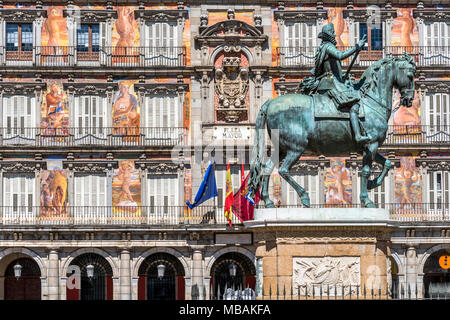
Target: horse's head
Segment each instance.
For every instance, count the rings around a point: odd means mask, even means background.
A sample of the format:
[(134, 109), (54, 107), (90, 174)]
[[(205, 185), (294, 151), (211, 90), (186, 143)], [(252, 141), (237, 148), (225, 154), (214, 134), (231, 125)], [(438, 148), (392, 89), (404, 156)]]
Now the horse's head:
[(415, 89), (414, 86), (414, 78), (416, 69), (416, 65), (413, 58), (406, 53), (402, 57), (397, 60), (395, 74), (394, 85), (400, 92), (400, 104), (407, 107), (411, 107), (413, 102)]

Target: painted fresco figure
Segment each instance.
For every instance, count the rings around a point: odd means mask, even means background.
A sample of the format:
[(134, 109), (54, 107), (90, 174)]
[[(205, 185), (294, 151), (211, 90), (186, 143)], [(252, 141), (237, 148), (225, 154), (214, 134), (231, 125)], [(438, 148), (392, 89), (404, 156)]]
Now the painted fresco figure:
[(342, 68), (341, 61), (360, 51), (366, 41), (365, 35), (352, 49), (342, 52), (336, 48), (336, 35), (334, 29), (334, 25), (331, 23), (324, 26), (318, 36), (322, 41), (315, 54), (315, 67), (310, 71), (315, 78), (309, 78), (300, 85), (300, 91), (305, 94), (311, 94), (316, 91), (319, 93), (327, 93), (340, 111), (350, 108), (350, 121), (354, 134), (355, 139), (357, 143), (364, 143), (369, 142), (370, 138), (361, 134), (359, 122), (359, 101), (360, 99), (358, 91), (354, 89), (351, 80), (345, 82)]
[(135, 96), (129, 92), (129, 86), (125, 84), (120, 84), (119, 90), (116, 94), (113, 106), (113, 124), (116, 134), (127, 136), (131, 135), (135, 136), (139, 135), (140, 120), (140, 116), (138, 110), (137, 100)]
[[(65, 114), (64, 109), (64, 97), (62, 92), (60, 92), (58, 86), (54, 83), (50, 86), (50, 91), (46, 95), (45, 100), (46, 98), (46, 114), (48, 118), (48, 124), (47, 128), (55, 129), (62, 128), (63, 126)], [(64, 134), (61, 132), (55, 132), (54, 135), (59, 135)]]

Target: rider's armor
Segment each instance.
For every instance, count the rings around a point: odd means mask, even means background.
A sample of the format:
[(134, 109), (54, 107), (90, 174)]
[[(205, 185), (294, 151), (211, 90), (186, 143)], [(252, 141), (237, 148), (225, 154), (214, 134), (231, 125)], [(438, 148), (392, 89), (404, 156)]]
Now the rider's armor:
[(349, 57), (361, 49), (358, 45), (346, 51), (342, 52), (336, 48), (336, 44), (334, 27), (332, 23), (324, 26), (318, 36), (322, 41), (315, 54), (315, 66), (311, 71), (314, 78), (306, 79), (300, 86), (300, 91), (306, 94), (310, 94), (315, 92), (320, 93), (326, 93), (334, 102), (339, 110), (350, 108), (350, 121), (355, 134), (355, 140), (358, 142), (367, 142), (369, 138), (361, 135), (358, 116), (359, 112), (359, 103), (360, 97), (359, 92), (355, 90), (350, 80), (344, 82), (342, 71), (341, 61)]

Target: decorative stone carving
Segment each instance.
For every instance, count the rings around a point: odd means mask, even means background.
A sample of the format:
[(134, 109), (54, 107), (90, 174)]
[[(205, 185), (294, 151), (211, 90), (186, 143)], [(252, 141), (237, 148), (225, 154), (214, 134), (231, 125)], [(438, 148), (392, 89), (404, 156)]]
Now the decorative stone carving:
[(425, 168), (429, 171), (450, 171), (450, 159), (442, 158), (417, 158), (415, 161), (417, 167), (421, 167)]
[(44, 161), (0, 161), (0, 168), (3, 172), (22, 173), (35, 173), (33, 172), (38, 171), (41, 169), (45, 169), (46, 167), (46, 162)]
[(114, 92), (118, 90), (118, 84), (116, 83), (101, 82), (95, 83), (83, 83), (69, 82), (67, 83), (63, 83), (63, 87), (66, 92), (70, 94), (79, 95), (106, 95), (110, 93)]
[(136, 92), (142, 93), (150, 95), (163, 95), (176, 94), (189, 91), (189, 84), (185, 83), (138, 83), (133, 86)]
[[(367, 9), (355, 9), (349, 10), (347, 9), (343, 10), (343, 18), (345, 19), (350, 18), (358, 22), (366, 22), (374, 15), (374, 11), (369, 8)], [(388, 19), (394, 19), (398, 16), (396, 10), (392, 9), (388, 9), (384, 8), (384, 9), (377, 10), (375, 14), (379, 14), (379, 20), (384, 21)]]
[(5, 9), (1, 8), (0, 11), (0, 18), (7, 22), (30, 23), (39, 18), (47, 18), (47, 11), (40, 9), (25, 9), (19, 8), (9, 9)]
[[(356, 295), (357, 286), (361, 285), (360, 266), (360, 257), (293, 257), (293, 286), (294, 292), (298, 292), (298, 288), (300, 288), (301, 295), (305, 295), (307, 290), (308, 295), (312, 295), (312, 287), (316, 284), (316, 294), (318, 294), (320, 285), (322, 287), (322, 294), (333, 296), (342, 296), (342, 288), (344, 285), (344, 295), (350, 294), (350, 284), (352, 287), (352, 295)], [(336, 285), (337, 290), (334, 289)]]
[(64, 17), (72, 17), (76, 19), (81, 23), (94, 23), (105, 22), (111, 19), (117, 19), (117, 11), (111, 10), (86, 9), (74, 8), (76, 9), (67, 8), (69, 9), (64, 9), (63, 14)]
[(245, 104), (245, 98), (248, 91), (248, 85), (249, 81), (248, 76), (248, 69), (240, 66), (241, 59), (238, 57), (224, 57), (222, 64), (222, 68), (217, 69), (215, 73), (215, 90), (218, 95), (221, 106), (226, 108), (233, 107), (240, 108)]
[(143, 160), (145, 161), (138, 160), (140, 161), (135, 161), (135, 164), (137, 168), (145, 169), (149, 172), (156, 173), (176, 173), (176, 172), (184, 170), (184, 168), (189, 166), (189, 163), (179, 162), (167, 162), (155, 161)]
[(188, 18), (188, 11), (183, 9), (179, 10), (134, 10), (135, 19), (142, 19), (146, 21), (159, 22), (175, 22), (180, 19), (184, 19)]
[(274, 18), (277, 22), (279, 20), (293, 22), (313, 22), (319, 19), (327, 19), (327, 10), (286, 10), (288, 11), (282, 10), (274, 11)]
[(25, 95), (34, 94), (37, 92), (42, 92), (46, 90), (47, 86), (47, 84), (43, 82), (22, 82), (24, 83), (16, 82), (0, 82), (0, 92), (1, 92), (6, 95)]
[(299, 160), (291, 167), (290, 172), (297, 173), (317, 173), (319, 169), (319, 168), (323, 168), (331, 166), (330, 165), (330, 160), (328, 159), (322, 159), (324, 160), (318, 159), (310, 159), (306, 160)]
[(100, 160), (93, 162), (87, 161), (83, 161), (63, 161), (63, 167), (78, 173), (103, 173), (118, 167), (118, 161), (104, 160)]
[(429, 93), (446, 93), (450, 92), (450, 80), (441, 80), (437, 81), (429, 80), (417, 80), (416, 83), (418, 89), (421, 90), (425, 91)]
[(275, 89), (278, 93), (278, 95), (281, 95), (293, 93), (299, 93), (299, 86), (300, 82), (296, 81), (279, 81), (281, 82), (276, 82), (274, 83)]
[(448, 22), (450, 19), (450, 9), (446, 8), (444, 9), (414, 9), (413, 12), (413, 16), (415, 19), (419, 19), (423, 21), (440, 22)]

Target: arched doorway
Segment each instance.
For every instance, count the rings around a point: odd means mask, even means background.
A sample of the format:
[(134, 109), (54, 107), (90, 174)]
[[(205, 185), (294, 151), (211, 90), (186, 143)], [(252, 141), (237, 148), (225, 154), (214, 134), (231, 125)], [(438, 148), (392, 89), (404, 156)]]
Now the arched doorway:
[(256, 276), (255, 278), (256, 271), (254, 263), (246, 256), (240, 253), (234, 252), (229, 252), (219, 257), (214, 263), (211, 269), (211, 299), (222, 299), (226, 289), (239, 290), (241, 291), (248, 288), (255, 290), (256, 280)]
[(390, 294), (391, 298), (395, 299), (399, 298), (400, 287), (399, 286), (399, 273), (397, 264), (393, 258), (389, 256), (390, 270), (390, 282), (391, 280), (390, 287)]
[(167, 253), (156, 253), (147, 257), (142, 263), (138, 272), (139, 277), (138, 284), (138, 300), (185, 300), (185, 294), (184, 269), (180, 261), (175, 257)]
[[(7, 267), (5, 272), (4, 295), (5, 300), (41, 300), (41, 272), (37, 263), (32, 258), (20, 258), (11, 262)], [(20, 271), (20, 277), (16, 278), (15, 272), (14, 270), (16, 265), (21, 266)]]
[[(71, 263), (69, 267), (69, 272), (67, 273), (68, 281), (71, 285), (67, 284), (67, 300), (113, 300), (113, 284), (112, 277), (113, 273), (110, 265), (103, 256), (93, 253), (86, 253), (76, 257)], [(77, 272), (79, 272), (79, 281), (72, 281), (73, 277), (77, 277)], [(78, 270), (71, 270), (70, 266), (74, 266), (78, 267)], [(74, 284), (79, 283), (79, 287)]]
[(424, 268), (424, 278), (423, 278), (425, 293), (425, 298), (435, 298), (439, 297), (442, 298), (446, 297), (450, 298), (450, 249), (443, 249), (438, 251), (437, 251), (430, 255), (425, 263)]

